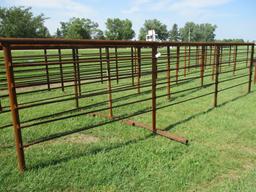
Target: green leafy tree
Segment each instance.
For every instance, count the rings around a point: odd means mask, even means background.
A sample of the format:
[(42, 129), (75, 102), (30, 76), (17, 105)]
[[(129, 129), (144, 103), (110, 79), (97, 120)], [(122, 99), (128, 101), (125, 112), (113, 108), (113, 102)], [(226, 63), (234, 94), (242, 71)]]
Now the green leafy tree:
[(208, 42), (213, 41), (214, 41), (216, 34), (215, 36), (215, 31), (217, 27), (216, 25), (208, 24), (210, 23), (206, 23), (204, 24), (200, 24), (199, 27), (200, 41)]
[(63, 35), (59, 28), (57, 28), (56, 32), (55, 37), (59, 38), (63, 37)]
[(105, 38), (103, 31), (99, 29), (96, 29), (93, 33), (92, 38), (96, 40), (104, 40)]
[(132, 22), (129, 20), (128, 19), (122, 20), (118, 18), (116, 18), (112, 19), (108, 18), (106, 23), (106, 27), (107, 29), (105, 32), (106, 39), (113, 40), (132, 40), (130, 39), (134, 38), (135, 34), (134, 30), (132, 28)]
[(197, 31), (196, 33), (197, 29), (196, 24), (192, 22), (187, 22), (183, 28), (180, 28), (180, 32), (181, 40), (184, 41), (196, 41), (196, 37), (197, 39), (196, 35)]
[(180, 32), (181, 40), (184, 41), (193, 41), (191, 42), (206, 41), (204, 42), (214, 41), (215, 37), (215, 31), (217, 27), (216, 25), (208, 24), (210, 23), (200, 24), (196, 24), (192, 22), (187, 22), (183, 28), (180, 28)]
[(27, 38), (32, 37), (30, 38), (39, 37), (50, 37), (50, 34), (48, 30), (44, 25), (44, 22), (47, 18), (42, 14), (38, 15), (39, 16), (34, 16), (30, 8), (19, 7), (3, 8), (0, 7), (0, 36), (5, 37), (22, 37)]
[(180, 36), (178, 28), (178, 25), (176, 24), (175, 23), (169, 33), (169, 40), (172, 41), (179, 41), (180, 40)]
[(167, 40), (169, 35), (168, 32), (167, 27), (166, 25), (161, 23), (159, 20), (155, 19), (151, 20), (146, 20), (143, 26), (140, 30), (139, 37), (140, 40), (145, 40), (146, 38), (146, 36), (149, 30), (155, 30), (156, 34), (158, 34), (158, 38), (161, 40)]
[(73, 39), (92, 39), (95, 33), (98, 29), (98, 25), (97, 23), (90, 20), (91, 19), (80, 18), (76, 18), (72, 17), (68, 22), (62, 22), (60, 23), (61, 25), (60, 29), (57, 29), (57, 33), (56, 36)]

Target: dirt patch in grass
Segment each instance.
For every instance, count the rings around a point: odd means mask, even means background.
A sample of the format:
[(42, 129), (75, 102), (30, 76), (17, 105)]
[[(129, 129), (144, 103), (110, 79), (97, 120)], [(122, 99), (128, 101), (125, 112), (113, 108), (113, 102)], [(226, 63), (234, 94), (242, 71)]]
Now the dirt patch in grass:
[(61, 138), (52, 140), (46, 143), (50, 145), (55, 144), (86, 144), (95, 143), (101, 140), (100, 139), (100, 138), (95, 136), (86, 134), (77, 133), (75, 134), (69, 135)]
[(0, 150), (0, 155), (1, 159), (3, 156), (3, 158), (10, 157), (12, 155), (13, 155), (10, 151), (6, 151)]
[(95, 143), (99, 141), (100, 139), (98, 137), (90, 135), (82, 134), (75, 134), (73, 135), (67, 136), (55, 142), (67, 143), (80, 144), (84, 144)]

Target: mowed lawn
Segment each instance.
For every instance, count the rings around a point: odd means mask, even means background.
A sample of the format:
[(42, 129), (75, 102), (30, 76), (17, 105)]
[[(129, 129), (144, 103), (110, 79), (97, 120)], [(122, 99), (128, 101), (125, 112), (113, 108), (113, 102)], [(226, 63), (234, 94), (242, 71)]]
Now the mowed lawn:
[[(247, 95), (248, 83), (220, 92), (218, 99), (218, 107), (213, 109), (213, 96), (214, 86), (211, 77), (211, 67), (207, 67), (204, 87), (200, 88), (200, 79), (185, 81), (176, 85), (174, 75), (175, 71), (172, 72), (172, 98), (169, 102), (166, 97), (157, 98), (157, 127), (189, 139), (189, 145), (184, 145), (153, 134), (146, 130), (116, 122), (111, 123), (107, 120), (99, 117), (92, 117), (81, 113), (108, 107), (107, 95), (103, 95), (92, 98), (80, 98), (80, 105), (83, 109), (64, 114), (65, 119), (41, 124), (23, 129), (23, 138), (25, 143), (44, 137), (58, 133), (78, 129), (84, 129), (84, 131), (35, 145), (25, 149), (27, 169), (23, 175), (18, 173), (12, 127), (4, 126), (11, 123), (10, 113), (0, 113), (0, 191), (124, 191), (241, 191), (256, 191), (256, 127), (255, 123), (256, 101), (256, 88), (254, 84), (251, 93)], [(75, 101), (71, 100), (66, 102), (56, 103), (20, 110), (21, 122), (75, 108)], [(145, 87), (141, 89), (142, 94), (138, 94), (136, 88), (119, 93), (113, 93), (114, 106), (142, 99), (151, 97), (150, 87)], [(71, 86), (63, 93), (60, 89), (19, 96), (18, 100), (23, 103), (39, 99), (62, 96), (68, 97), (74, 92)], [(114, 108), (114, 116), (128, 116), (139, 111), (147, 110), (151, 105), (151, 100), (145, 102)], [(220, 80), (233, 79), (220, 84), (220, 90), (248, 81), (248, 77), (236, 78), (230, 73), (220, 74)], [(166, 94), (165, 72), (159, 75), (157, 96)], [(151, 123), (151, 111), (129, 118), (137, 121), (149, 124)], [(106, 83), (102, 84), (86, 84), (81, 87), (84, 94), (93, 89), (106, 89)], [(237, 65), (238, 70), (235, 77), (246, 75), (248, 71), (245, 67), (245, 63), (241, 62)], [(117, 83), (113, 81), (113, 89), (130, 84), (131, 80), (124, 79)], [(187, 78), (200, 75), (199, 69), (192, 69)], [(167, 60), (163, 59), (158, 68), (163, 70)], [(151, 75), (142, 78), (142, 82), (150, 81)], [(40, 123), (59, 116), (35, 121)], [(234, 69), (227, 65), (222, 72)], [(8, 99), (3, 99), (3, 105), (8, 106)], [(92, 127), (100, 122), (105, 122), (105, 125)], [(183, 79), (183, 72), (181, 68), (179, 77)], [(68, 115), (80, 115), (68, 119)], [(92, 105), (102, 101), (101, 105)], [(172, 67), (176, 66), (174, 61)], [(185, 88), (190, 90), (184, 92)], [(104, 113), (109, 113), (106, 109)], [(146, 66), (145, 62), (141, 62)]]

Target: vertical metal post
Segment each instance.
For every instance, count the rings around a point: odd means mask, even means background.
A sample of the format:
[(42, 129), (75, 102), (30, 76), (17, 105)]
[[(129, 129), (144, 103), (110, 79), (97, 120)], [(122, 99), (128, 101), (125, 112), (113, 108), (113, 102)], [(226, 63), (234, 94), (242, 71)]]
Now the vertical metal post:
[(248, 67), (248, 64), (250, 60), (249, 59), (249, 45), (247, 45), (247, 52), (246, 63), (246, 67)]
[(196, 66), (200, 65), (199, 64), (199, 46), (196, 46)]
[(72, 49), (73, 62), (74, 74), (74, 87), (75, 95), (76, 107), (79, 108), (79, 105), (78, 96), (79, 98), (78, 94), (78, 90), (77, 79), (78, 81), (77, 72), (76, 57), (76, 50), (74, 49)]
[(209, 61), (209, 66), (213, 65), (212, 64), (212, 46), (210, 46), (210, 50)]
[(252, 92), (251, 91), (252, 77), (253, 66), (254, 58), (254, 45), (252, 45), (251, 48), (251, 56), (249, 70), (249, 80), (248, 89), (248, 93)]
[(156, 56), (157, 52), (157, 47), (155, 46), (153, 47), (152, 48), (152, 131), (155, 132), (156, 132), (156, 82), (157, 76), (156, 78), (157, 70), (157, 60)]
[(77, 73), (77, 77), (79, 92), (79, 96), (81, 96), (82, 95), (81, 84), (80, 69), (80, 68), (79, 53), (77, 47), (75, 50), (76, 54), (75, 57), (76, 55), (76, 59)]
[(233, 61), (234, 59), (233, 73), (234, 76), (236, 71), (236, 67), (237, 61), (236, 63), (237, 57), (237, 44), (234, 48), (233, 59), (234, 57)]
[(25, 159), (23, 145), (21, 129), (19, 116), (18, 105), (16, 94), (14, 75), (12, 63), (12, 58), (11, 51), (8, 45), (2, 44), (4, 53), (4, 60), (5, 64), (6, 74), (8, 85), (8, 90), (10, 106), (14, 130), (15, 141), (17, 158), (18, 158), (18, 163), (19, 169), (22, 173), (25, 169)]
[(188, 59), (188, 73), (190, 71), (190, 67), (191, 59), (191, 46), (189, 44), (189, 48)]
[(134, 50), (134, 54), (135, 58), (134, 62), (134, 66), (135, 78), (137, 75), (137, 58), (138, 60), (137, 55), (137, 49), (135, 46)]
[(63, 71), (63, 67), (61, 53), (61, 49), (58, 49), (59, 62), (60, 64), (59, 63), (60, 67), (60, 73), (61, 83), (62, 91), (64, 91), (64, 82)]
[(219, 76), (219, 72), (220, 56), (220, 47), (218, 46), (215, 47), (216, 51), (216, 63), (215, 67), (216, 65), (215, 81), (215, 85), (214, 100), (214, 107), (217, 107), (218, 103), (218, 92)]
[(135, 85), (134, 80), (134, 51), (132, 46), (131, 49), (131, 65), (132, 79), (132, 85), (134, 86)]
[(204, 84), (204, 69), (205, 65), (204, 67), (205, 63), (205, 46), (202, 46), (201, 55), (201, 66), (200, 70), (201, 82), (201, 86), (205, 85)]
[(256, 62), (253, 63), (254, 67), (254, 84), (256, 84)]
[(217, 53), (217, 49), (215, 45), (214, 50), (214, 52), (213, 57), (214, 55), (213, 59), (214, 59), (212, 67), (212, 80), (214, 80), (215, 71), (216, 67), (216, 63)]
[(46, 77), (48, 90), (50, 91), (51, 87), (50, 89), (50, 84), (49, 71), (48, 62), (47, 51), (48, 50), (44, 49), (44, 55), (45, 63)]
[(179, 64), (180, 52), (180, 48), (181, 47), (177, 46), (176, 55), (176, 83), (178, 83), (179, 73)]
[(219, 68), (219, 72), (220, 74), (222, 70), (223, 56), (223, 48), (221, 45), (220, 50), (219, 61), (220, 59), (219, 64), (220, 70)]
[(206, 70), (207, 66), (208, 59), (207, 61), (208, 54), (207, 56), (208, 49), (206, 44), (205, 48), (205, 49), (204, 53), (205, 51), (204, 58), (204, 70)]
[(102, 55), (102, 48), (99, 48), (100, 64), (100, 70), (101, 80), (102, 85), (103, 83), (103, 68)]
[(166, 70), (167, 74), (166, 72), (167, 82), (167, 96), (170, 101), (171, 96), (170, 87), (171, 87), (171, 83), (170, 70), (171, 61), (170, 63), (171, 59), (170, 61), (170, 46), (167, 46), (167, 72)]
[(112, 92), (111, 79), (111, 75), (110, 62), (109, 49), (110, 48), (106, 47), (106, 53), (107, 67), (107, 71), (108, 85), (108, 89), (109, 105), (109, 117), (112, 118), (113, 118), (112, 100)]
[(232, 46), (230, 44), (229, 49), (229, 59), (228, 57), (229, 67), (231, 64), (231, 52), (232, 48), (231, 50)]
[(119, 82), (119, 75), (118, 62), (118, 51), (116, 46), (115, 48), (115, 58), (116, 62), (115, 60), (116, 66), (116, 79), (118, 85)]
[(140, 85), (141, 71), (141, 48), (139, 47), (137, 51), (138, 58), (137, 69), (137, 85), (138, 93), (140, 93)]
[[(2, 99), (0, 94), (0, 112), (4, 111), (3, 110), (2, 105)], [(4, 79), (3, 82), (5, 82)], [(3, 71), (4, 73), (4, 68)], [(1, 68), (0, 67), (0, 69), (1, 69)]]
[(187, 68), (186, 70), (187, 66), (187, 47), (185, 44), (184, 51), (184, 78), (186, 78), (186, 72)]

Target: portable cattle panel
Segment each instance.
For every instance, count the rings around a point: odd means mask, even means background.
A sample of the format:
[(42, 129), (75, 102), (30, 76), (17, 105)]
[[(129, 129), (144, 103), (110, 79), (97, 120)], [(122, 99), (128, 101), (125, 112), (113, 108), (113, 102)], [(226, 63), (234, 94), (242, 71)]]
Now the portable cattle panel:
[[(24, 148), (39, 143), (85, 130), (77, 129), (24, 143), (22, 139), (22, 129), (84, 115), (96, 116), (110, 120), (110, 122), (119, 121), (125, 124), (147, 129), (156, 134), (184, 144), (188, 144), (188, 139), (157, 128), (157, 111), (163, 107), (158, 105), (156, 100), (164, 97), (172, 101), (172, 95), (178, 93), (205, 87), (214, 86), (212, 91), (193, 99), (213, 95), (213, 107), (218, 106), (218, 93), (240, 85), (248, 84), (248, 92), (251, 92), (253, 69), (254, 43), (207, 43), (122, 41), (69, 40), (57, 39), (34, 39), (0, 38), (0, 40), (4, 55), (0, 68), (1, 90), (0, 98), (9, 97), (10, 107), (14, 130), (19, 169), (22, 173), (25, 169), (25, 161)], [(37, 118), (22, 120), (20, 114), (21, 110), (35, 111), (41, 107), (53, 104), (58, 105), (71, 102), (75, 103), (65, 110), (38, 116)], [(151, 112), (151, 126), (129, 119), (133, 116)], [(140, 103), (137, 111), (131, 114), (120, 115), (114, 112), (123, 107)], [(199, 78), (199, 86), (180, 90), (174, 93), (171, 86), (180, 86)], [(232, 81), (243, 77), (249, 77), (246, 81), (229, 87), (225, 89), (219, 89), (219, 83)], [(221, 80), (219, 75), (229, 73), (235, 75), (227, 79)], [(45, 95), (45, 93), (53, 92), (60, 89), (63, 93)], [(157, 95), (159, 88), (167, 90), (165, 94)], [(66, 113), (75, 111), (79, 113), (63, 117)], [(1, 106), (2, 113), (8, 111), (7, 106)], [(129, 90), (136, 90), (134, 94), (124, 95)], [(146, 92), (150, 97), (138, 99), (140, 95), (144, 96)], [(245, 74), (236, 74), (240, 71), (249, 69)], [(87, 129), (106, 124), (101, 122)], [(139, 110), (143, 106), (146, 101), (146, 108)], [(25, 100), (19, 98), (26, 95)], [(137, 99), (130, 102), (130, 98)], [(37, 96), (32, 97), (33, 93)], [(6, 93), (8, 87), (8, 96)]]

